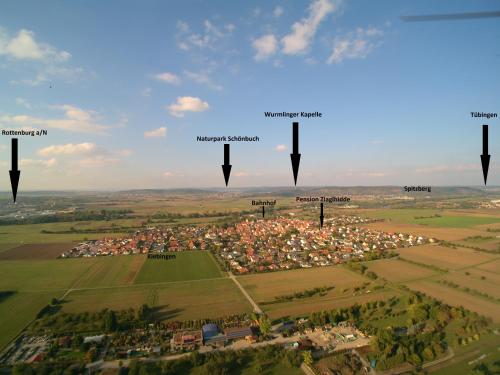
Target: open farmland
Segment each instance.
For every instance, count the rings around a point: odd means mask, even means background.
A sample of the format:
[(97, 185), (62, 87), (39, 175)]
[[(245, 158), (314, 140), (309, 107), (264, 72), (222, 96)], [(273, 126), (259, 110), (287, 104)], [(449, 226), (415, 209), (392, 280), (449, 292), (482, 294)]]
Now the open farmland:
[(440, 273), (434, 270), (416, 265), (397, 259), (381, 259), (379, 260), (365, 263), (369, 270), (375, 272), (378, 276), (382, 277), (391, 282), (395, 282), (397, 283), (417, 279), (426, 278)]
[(167, 253), (176, 256), (176, 258), (167, 260), (159, 259), (147, 259), (144, 264), (135, 281), (137, 284), (144, 283), (153, 283), (173, 281), (179, 281), (218, 278), (223, 276), (212, 256), (208, 251), (184, 251), (186, 252)]
[(205, 280), (154, 284), (81, 290), (73, 291), (66, 297), (62, 312), (74, 312), (97, 311), (107, 308), (117, 310), (132, 308), (137, 308), (144, 304), (154, 307), (158, 318), (164, 320), (179, 320), (198, 319), (210, 317), (217, 317), (248, 312), (252, 311), (252, 307), (230, 279), (219, 279), (217, 280)]
[(290, 302), (278, 303), (269, 305), (261, 306), (268, 315), (273, 319), (286, 316), (295, 317), (303, 315), (307, 315), (312, 312), (349, 307), (357, 303), (362, 304), (375, 301), (386, 300), (401, 293), (391, 290), (380, 290), (369, 293), (364, 292), (356, 295), (345, 295), (343, 296), (327, 295), (323, 297), (317, 297), (295, 300)]
[[(33, 244), (37, 245), (44, 244), (54, 244), (69, 243), (79, 241), (86, 239), (98, 239), (103, 237), (104, 232), (99, 234), (99, 229), (110, 228), (110, 223), (105, 221), (103, 222), (98, 221), (94, 222), (66, 222), (39, 224), (11, 225), (0, 226), (0, 251), (5, 251), (20, 246)], [(98, 233), (83, 233), (71, 232), (72, 227), (79, 230), (88, 229), (94, 230)], [(105, 233), (106, 237), (120, 237), (125, 235), (125, 233)], [(62, 232), (64, 233), (45, 233), (42, 231)], [(136, 220), (139, 225), (141, 223)]]
[[(287, 316), (297, 316), (315, 311), (351, 306), (355, 302), (361, 303), (388, 298), (394, 295), (393, 291), (380, 290), (368, 292), (370, 285), (364, 290), (354, 291), (364, 283), (368, 283), (370, 280), (345, 268), (336, 266), (322, 268), (293, 270), (243, 276), (238, 277), (238, 280), (260, 306), (272, 318)], [(285, 302), (276, 302), (274, 298), (320, 287), (331, 287), (335, 288), (322, 294), (304, 298), (300, 298)]]
[(70, 242), (68, 243), (59, 243), (37, 244), (27, 244), (15, 247), (2, 252), (0, 252), (0, 260), (29, 260), (52, 259), (56, 259), (63, 252), (73, 247), (75, 243)]
[(432, 265), (444, 269), (457, 269), (481, 264), (495, 259), (498, 256), (463, 248), (459, 248), (455, 249), (437, 245), (425, 245), (416, 247), (399, 249), (398, 251), (401, 257), (412, 261)]
[(390, 222), (422, 225), (426, 226), (450, 228), (468, 228), (481, 225), (494, 225), (500, 223), (500, 218), (495, 211), (491, 214), (476, 210), (451, 210), (429, 209), (388, 209), (386, 210), (370, 210), (363, 213), (369, 217), (390, 220)]
[(338, 295), (341, 294), (343, 289), (356, 287), (369, 280), (361, 276), (342, 267), (332, 266), (328, 267), (303, 269), (250, 275), (237, 277), (241, 284), (250, 294), (257, 303), (264, 301), (271, 301), (275, 297), (294, 293), (318, 287), (332, 286), (336, 287), (331, 291)]
[(6, 345), (23, 329), (34, 319), (39, 311), (54, 297), (60, 297), (61, 293), (39, 292), (28, 293), (22, 292), (16, 292), (9, 296), (0, 300), (0, 350)]
[(462, 288), (469, 288), (476, 291), (489, 295), (500, 300), (500, 284), (496, 282), (491, 278), (482, 279), (479, 277), (477, 277), (467, 269), (467, 271), (454, 272), (440, 278), (440, 280), (444, 280), (455, 284)]
[[(145, 255), (123, 255), (125, 256), (103, 257), (91, 258), (92, 264), (86, 272), (80, 274), (70, 285), (71, 288), (102, 287), (123, 285), (132, 284), (136, 278), (146, 259)], [(65, 260), (79, 260), (83, 262), (88, 261), (88, 259), (80, 259), (69, 259)]]
[(482, 270), (483, 270), (487, 272), (490, 272), (498, 274), (500, 271), (500, 259), (497, 259), (497, 260), (483, 264), (480, 265), (475, 268)]
[(453, 306), (462, 306), (467, 309), (488, 317), (491, 317), (496, 323), (500, 323), (500, 304), (478, 297), (444, 285), (439, 284), (434, 281), (423, 280), (408, 283), (407, 286), (413, 290), (419, 291)]
[(364, 227), (388, 232), (409, 233), (409, 234), (420, 235), (441, 240), (451, 241), (460, 240), (466, 237), (472, 236), (483, 235), (488, 232), (479, 229), (469, 228), (459, 229), (461, 228), (448, 228), (432, 227), (415, 224), (408, 224), (392, 222), (377, 222), (363, 225)]

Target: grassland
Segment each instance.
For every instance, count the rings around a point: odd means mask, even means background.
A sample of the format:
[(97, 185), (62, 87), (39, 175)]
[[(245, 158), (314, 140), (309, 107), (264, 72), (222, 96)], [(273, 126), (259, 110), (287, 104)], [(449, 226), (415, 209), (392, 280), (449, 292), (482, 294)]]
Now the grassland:
[[(286, 316), (300, 316), (311, 312), (350, 306), (356, 302), (361, 303), (388, 298), (394, 295), (395, 291), (381, 290), (367, 292), (370, 288), (360, 291), (355, 291), (355, 288), (359, 288), (362, 284), (371, 282), (370, 280), (343, 267), (336, 266), (322, 268), (304, 269), (243, 276), (238, 277), (239, 281), (252, 297), (271, 318), (276, 318)], [(324, 286), (335, 287), (333, 289), (321, 295), (285, 302), (266, 304), (261, 303), (273, 301), (276, 297)]]
[(391, 282), (399, 283), (416, 279), (426, 278), (440, 273), (438, 271), (416, 265), (397, 259), (382, 259), (374, 261), (365, 263), (367, 264), (369, 271), (374, 271), (377, 275), (382, 277)]
[(437, 245), (426, 245), (400, 249), (399, 253), (401, 257), (412, 261), (436, 266), (440, 268), (451, 269), (458, 269), (471, 266), (476, 265), (490, 261), (497, 257), (494, 255), (463, 248), (459, 248), (455, 249)]
[(499, 339), (497, 334), (492, 333), (487, 336), (483, 336), (480, 340), (461, 347), (454, 346), (455, 356), (450, 360), (441, 366), (437, 367), (431, 369), (431, 373), (437, 375), (462, 375), (471, 374), (474, 366), (480, 363), (491, 364), (500, 360), (500, 352), (498, 348)]
[(457, 211), (433, 209), (388, 209), (386, 210), (377, 210), (369, 211), (366, 215), (373, 218), (380, 218), (400, 223), (424, 225), (429, 226), (445, 228), (468, 228), (481, 225), (500, 223), (500, 217), (474, 211)]
[(167, 320), (171, 319), (176, 320), (198, 319), (223, 316), (247, 312), (251, 312), (252, 308), (248, 302), (229, 278), (219, 279), (140, 285), (80, 290), (73, 291), (66, 297), (62, 312), (98, 311), (107, 308), (117, 310), (140, 307), (143, 303), (155, 308), (158, 319)]
[(211, 254), (205, 251), (188, 251), (184, 252), (169, 253), (177, 257), (169, 260), (155, 259), (147, 259), (142, 268), (135, 281), (137, 284), (146, 283), (154, 283), (174, 281), (194, 280), (216, 278), (223, 276)]
[(491, 317), (496, 323), (500, 323), (500, 304), (478, 297), (474, 296), (438, 283), (431, 280), (422, 280), (420, 281), (411, 282), (407, 284), (410, 289), (422, 292), (434, 298), (442, 301), (448, 304), (456, 306), (461, 306), (485, 316)]
[(18, 333), (25, 328), (27, 324), (33, 320), (38, 312), (54, 297), (60, 297), (60, 293), (48, 292), (34, 292), (30, 293), (24, 292), (18, 292), (2, 300), (0, 304), (0, 349), (9, 343)]

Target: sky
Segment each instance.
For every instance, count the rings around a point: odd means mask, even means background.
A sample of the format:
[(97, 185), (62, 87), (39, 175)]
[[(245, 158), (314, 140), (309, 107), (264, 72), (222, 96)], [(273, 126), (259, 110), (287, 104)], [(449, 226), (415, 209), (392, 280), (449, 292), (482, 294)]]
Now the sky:
[[(483, 185), (480, 156), (482, 149), (482, 124), (489, 124), (491, 160), (488, 185), (500, 185), (500, 119), (471, 118), (470, 111), (499, 112), (500, 89), (500, 18), (430, 22), (402, 22), (399, 16), (500, 10), (498, 1), (296, 0), (245, 1), (199, 0), (169, 1), (4, 1), (0, 4), (0, 129), (47, 129), (47, 136), (19, 136), (20, 190), (74, 190), (223, 187), (223, 143), (197, 142), (196, 136), (259, 136), (261, 142), (232, 142), (231, 149), (232, 172), (228, 187), (265, 186), (294, 186), (290, 158), (292, 143), (292, 119), (264, 117), (264, 112), (322, 112), (322, 118), (299, 119), (301, 160), (298, 186), (327, 185)], [(9, 190), (10, 146), (12, 136), (0, 136), (0, 190)]]

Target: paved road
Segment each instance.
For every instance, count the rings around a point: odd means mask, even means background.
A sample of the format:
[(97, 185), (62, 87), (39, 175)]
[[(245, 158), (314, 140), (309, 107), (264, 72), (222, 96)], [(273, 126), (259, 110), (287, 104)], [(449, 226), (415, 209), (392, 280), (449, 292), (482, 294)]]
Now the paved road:
[(256, 303), (242, 286), (237, 279), (232, 273), (233, 272), (228, 272), (228, 274), (229, 276), (238, 287), (253, 307), (254, 311), (257, 313), (262, 314), (263, 312), (259, 306)]

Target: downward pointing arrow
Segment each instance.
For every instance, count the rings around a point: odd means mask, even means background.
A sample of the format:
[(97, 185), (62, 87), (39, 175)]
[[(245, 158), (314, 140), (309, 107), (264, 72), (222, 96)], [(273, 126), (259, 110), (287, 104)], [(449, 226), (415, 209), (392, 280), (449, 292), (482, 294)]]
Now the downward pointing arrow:
[(299, 123), (297, 122), (293, 122), (293, 152), (294, 153), (290, 154), (295, 185), (296, 187), (298, 174), (301, 155), (299, 152)]
[(323, 203), (320, 203), (320, 230), (323, 226), (324, 219), (323, 210)]
[(488, 125), (483, 125), (483, 151), (482, 155), (480, 155), (482, 167), (485, 186), (486, 186), (490, 160), (490, 156), (491, 157), (488, 153)]
[(262, 206), (262, 216), (264, 219), (265, 215), (265, 206)]
[(230, 163), (230, 145), (228, 144), (224, 144), (224, 163), (222, 166), (226, 187), (228, 186), (229, 179), (232, 166)]
[(11, 160), (12, 166), (9, 172), (10, 178), (13, 197), (14, 202), (16, 202), (18, 187), (20, 176), (20, 172), (18, 169), (18, 138), (12, 138), (11, 143)]

